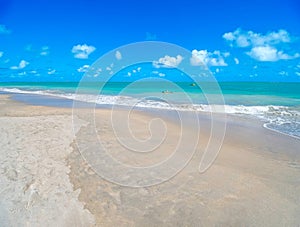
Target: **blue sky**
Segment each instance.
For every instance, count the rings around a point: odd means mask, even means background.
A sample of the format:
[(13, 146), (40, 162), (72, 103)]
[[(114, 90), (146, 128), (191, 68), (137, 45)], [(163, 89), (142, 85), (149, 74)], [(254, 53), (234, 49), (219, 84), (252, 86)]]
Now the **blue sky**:
[[(197, 64), (198, 61), (205, 62), (218, 80), (239, 81), (300, 81), (300, 3), (295, 0), (253, 1), (223, 1), (219, 0), (203, 1), (199, 0), (171, 1), (135, 1), (131, 0), (123, 1), (75, 0), (71, 1), (57, 0), (0, 0), (0, 81), (78, 81), (90, 65), (105, 53), (120, 46), (139, 41), (154, 40), (173, 43), (181, 46), (192, 52), (191, 64)], [(162, 56), (162, 61), (180, 64), (180, 60), (173, 56), (168, 59)], [(137, 79), (140, 72), (125, 73), (127, 78), (135, 73)]]

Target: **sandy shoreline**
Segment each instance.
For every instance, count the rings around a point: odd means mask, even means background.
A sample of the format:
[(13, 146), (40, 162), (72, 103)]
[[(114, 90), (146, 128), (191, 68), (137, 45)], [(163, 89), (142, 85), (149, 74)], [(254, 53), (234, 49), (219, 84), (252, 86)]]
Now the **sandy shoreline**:
[[(105, 180), (97, 175), (82, 158), (74, 141), (75, 136), (72, 129), (72, 120), (71, 109), (31, 106), (9, 100), (9, 96), (1, 95), (0, 100), (0, 157), (1, 163), (0, 180), (1, 184), (0, 219), (0, 226), (38, 226), (42, 224), (46, 226), (211, 226), (298, 226), (300, 222), (300, 167), (299, 140), (263, 128), (261, 122), (237, 117), (229, 117), (225, 139), (220, 154), (212, 167), (202, 175), (198, 171), (199, 163), (206, 143), (209, 138), (209, 129), (206, 116), (200, 117), (201, 129), (201, 139), (196, 153), (186, 168), (173, 178), (163, 184), (142, 188), (132, 188), (120, 186)], [(98, 132), (103, 135), (103, 140), (114, 156), (135, 165), (151, 164), (168, 156), (172, 152), (169, 148), (178, 139), (179, 127), (171, 122), (164, 121), (171, 130), (159, 153), (146, 159), (138, 156), (122, 156), (122, 148), (114, 137), (113, 130), (109, 125), (109, 110), (96, 110)], [(142, 140), (148, 137), (150, 132), (144, 129), (146, 123), (152, 118), (148, 115), (134, 113), (134, 127)], [(83, 123), (77, 130), (76, 136), (88, 140), (88, 132)], [(192, 128), (189, 135), (193, 135)]]
[(1, 96), (1, 111), (0, 124), (1, 130), (0, 134), (1, 140), (0, 144), (1, 150), (1, 173), (0, 177), (1, 185), (0, 226), (75, 226), (87, 226), (95, 220), (88, 210), (84, 209), (84, 204), (78, 200), (80, 190), (74, 191), (68, 175), (70, 171), (65, 160), (72, 151), (70, 145), (74, 138), (73, 132), (69, 130), (71, 126), (71, 121), (66, 119), (70, 117), (64, 113), (52, 113), (43, 115), (36, 107), (32, 109), (8, 100), (5, 96)]

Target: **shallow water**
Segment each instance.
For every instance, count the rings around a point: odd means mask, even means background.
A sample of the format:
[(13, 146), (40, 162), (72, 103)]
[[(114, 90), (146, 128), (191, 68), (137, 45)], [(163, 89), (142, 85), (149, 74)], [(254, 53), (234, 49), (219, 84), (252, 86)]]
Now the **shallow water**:
[(219, 83), (221, 93), (208, 83), (204, 85), (205, 89), (201, 89), (201, 83), (200, 87), (189, 82), (167, 83), (169, 82), (144, 82), (129, 83), (131, 82), (110, 82), (105, 84), (97, 83), (91, 83), (81, 84), (79, 91), (77, 82), (25, 83), (0, 83), (0, 91), (23, 95), (15, 95), (14, 98), (19, 101), (28, 102), (35, 105), (45, 105), (71, 107), (73, 106), (73, 101), (91, 102), (101, 106), (107, 106), (116, 105), (126, 107), (145, 108), (171, 110), (208, 112), (212, 111), (233, 114), (250, 116), (258, 118), (264, 122), (266, 127), (292, 136), (300, 138), (300, 83), (280, 83), (258, 82), (223, 82)]

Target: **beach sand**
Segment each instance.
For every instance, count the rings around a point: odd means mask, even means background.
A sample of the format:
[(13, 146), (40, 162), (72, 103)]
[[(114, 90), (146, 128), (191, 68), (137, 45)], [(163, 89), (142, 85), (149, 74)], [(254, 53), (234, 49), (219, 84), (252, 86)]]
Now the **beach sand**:
[[(80, 154), (75, 138), (90, 141), (91, 137), (84, 121), (76, 120), (77, 124), (73, 132), (71, 109), (51, 107), (32, 106), (13, 101), (6, 95), (0, 95), (0, 180), (1, 184), (0, 211), (0, 226), (300, 226), (300, 140), (263, 128), (261, 122), (243, 117), (229, 116), (224, 143), (216, 160), (206, 172), (200, 174), (198, 170), (205, 146), (209, 140), (209, 126), (206, 114), (200, 115), (201, 133), (197, 151), (187, 166), (178, 174), (166, 182), (150, 187), (133, 188), (117, 185), (102, 178), (93, 170)], [(138, 166), (153, 164), (168, 157), (172, 152), (172, 145), (177, 143), (180, 133), (180, 127), (169, 119), (163, 119), (168, 129), (168, 136), (156, 153), (146, 158), (139, 154), (128, 156), (122, 155), (127, 148), (119, 145), (110, 122), (110, 111), (106, 109), (97, 109), (95, 113), (96, 127), (106, 147), (114, 157), (118, 157), (122, 161)], [(162, 135), (158, 128), (152, 127), (150, 132), (146, 124), (152, 119), (151, 115), (138, 112), (132, 113), (134, 133), (142, 140), (153, 134)], [(116, 118), (122, 121), (122, 110), (117, 110)], [(193, 126), (185, 136), (195, 136)]]

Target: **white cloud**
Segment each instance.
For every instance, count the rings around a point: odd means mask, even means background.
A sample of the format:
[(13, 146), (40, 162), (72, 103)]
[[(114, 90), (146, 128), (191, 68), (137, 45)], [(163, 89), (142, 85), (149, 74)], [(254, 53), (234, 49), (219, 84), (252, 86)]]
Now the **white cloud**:
[(231, 44), (240, 47), (256, 46), (273, 45), (281, 43), (287, 43), (291, 42), (291, 38), (289, 33), (285, 30), (279, 30), (276, 32), (270, 32), (266, 34), (255, 33), (252, 31), (244, 31), (240, 29), (238, 29), (233, 32), (224, 33), (223, 38)]
[(192, 56), (190, 59), (190, 61), (191, 65), (196, 66), (200, 66), (204, 64), (208, 66), (227, 66), (227, 64), (224, 59), (222, 55), (224, 55), (219, 51), (209, 52), (206, 50), (193, 50), (192, 52)]
[(117, 60), (121, 60), (122, 58), (122, 53), (121, 55), (120, 51), (116, 51), (115, 56)]
[(250, 52), (247, 52), (248, 55), (254, 59), (258, 60), (259, 61), (268, 61), (272, 62), (280, 60), (284, 60), (291, 59), (299, 57), (299, 54), (294, 54), (296, 55), (291, 56), (287, 54), (282, 51), (278, 51), (275, 47), (267, 46), (259, 46), (257, 47), (253, 47)]
[(288, 76), (288, 72), (284, 71), (280, 71), (279, 74), (279, 75), (284, 76)]
[(3, 56), (4, 52), (0, 51), (0, 58)]
[(161, 58), (157, 61), (154, 61), (153, 64), (154, 67), (158, 68), (162, 67), (167, 68), (175, 68), (180, 64), (183, 59), (184, 58), (180, 55), (175, 56), (177, 57), (173, 57), (166, 55), (166, 56)]
[(100, 76), (101, 72), (102, 72), (102, 68), (94, 69), (96, 68), (90, 68), (94, 73), (93, 77), (96, 77)]
[(245, 47), (250, 46), (251, 42), (248, 40), (246, 36), (240, 35), (242, 36), (237, 37), (236, 42), (237, 46), (241, 47)]
[(107, 66), (106, 69), (107, 71), (111, 71), (113, 69), (111, 67)]
[(27, 61), (23, 60), (21, 60), (19, 64), (19, 68), (23, 69), (24, 68), (29, 64)]
[(0, 24), (0, 34), (10, 34), (11, 32), (11, 31), (7, 29), (5, 25)]
[(142, 68), (140, 66), (139, 68), (138, 66), (137, 71), (140, 72)]
[(87, 70), (88, 70), (90, 66), (88, 65), (84, 65), (76, 70), (79, 72), (87, 72)]
[(300, 72), (296, 72), (294, 73), (298, 76), (300, 76)]
[(223, 34), (223, 36), (222, 37), (228, 41), (234, 41), (236, 39), (236, 35), (234, 33), (236, 32), (232, 33), (234, 32), (230, 32)]
[(300, 53), (296, 53), (292, 55), (285, 53), (279, 45), (290, 43), (293, 41), (290, 35), (287, 31), (282, 29), (277, 31), (270, 32), (266, 34), (256, 33), (252, 31), (245, 31), (238, 29), (233, 32), (224, 33), (223, 38), (231, 44), (229, 45), (244, 48), (248, 47), (252, 49), (246, 53), (255, 60), (262, 61), (274, 61), (292, 59), (300, 57)]
[(152, 71), (152, 74), (158, 75), (158, 76), (162, 77), (166, 76), (166, 74), (158, 71)]
[[(230, 53), (229, 52), (225, 52), (221, 54), (225, 57), (229, 57), (230, 55)], [(220, 53), (220, 51), (215, 51), (216, 53)]]
[(238, 64), (239, 64), (239, 59), (238, 58), (234, 58), (235, 63)]
[(39, 54), (42, 56), (46, 56), (50, 53), (48, 52), (44, 51)]
[(26, 68), (25, 67), (30, 63), (24, 60), (21, 60), (18, 66), (13, 66), (9, 68), (15, 70)]
[(255, 74), (251, 74), (250, 76), (251, 78), (259, 76), (258, 75), (256, 72)]
[(49, 69), (48, 74), (51, 75), (56, 73), (56, 70), (54, 68), (53, 70)]
[(49, 47), (47, 46), (43, 46), (41, 49), (40, 55), (43, 56), (47, 56), (49, 53)]
[(132, 75), (131, 72), (129, 72), (126, 74), (130, 77)]
[(84, 59), (88, 59), (89, 55), (97, 49), (93, 46), (89, 46), (85, 44), (82, 45), (79, 45), (73, 46), (72, 50), (72, 54), (73, 53), (75, 58)]
[(137, 72), (134, 68), (132, 72), (135, 73)]

